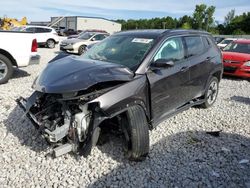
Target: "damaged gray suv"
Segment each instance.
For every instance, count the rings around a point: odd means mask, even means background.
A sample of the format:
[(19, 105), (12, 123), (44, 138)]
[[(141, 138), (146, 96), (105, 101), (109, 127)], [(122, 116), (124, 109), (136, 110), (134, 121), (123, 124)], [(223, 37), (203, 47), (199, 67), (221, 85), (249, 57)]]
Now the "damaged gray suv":
[(81, 57), (69, 56), (49, 63), (40, 75), (34, 82), (33, 86), (34, 92), (28, 99), (20, 98), (18, 102), (30, 119), (50, 144), (54, 145), (54, 153), (56, 157), (69, 152), (74, 152), (85, 156), (90, 154), (92, 147), (96, 145), (104, 130), (109, 131), (114, 128), (119, 131), (124, 139), (125, 153), (130, 160), (143, 160), (149, 154), (149, 131), (166, 118), (177, 113), (197, 105), (207, 108), (211, 106), (216, 100), (218, 92), (218, 85), (222, 75), (222, 68), (221, 53), (210, 34), (205, 32), (189, 30), (137, 30), (117, 33), (94, 46)]

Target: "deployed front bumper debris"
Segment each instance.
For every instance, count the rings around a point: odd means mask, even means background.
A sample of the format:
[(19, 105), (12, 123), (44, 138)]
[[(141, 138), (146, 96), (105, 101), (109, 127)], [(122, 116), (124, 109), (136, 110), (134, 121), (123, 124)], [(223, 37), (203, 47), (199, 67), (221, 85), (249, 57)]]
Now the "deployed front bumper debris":
[[(72, 151), (75, 153), (79, 153), (83, 155), (87, 155), (90, 153), (93, 143), (96, 143), (96, 141), (99, 136), (99, 127), (95, 126), (95, 122), (93, 118), (95, 111), (95, 105), (89, 105), (88, 102), (92, 98), (90, 94), (82, 95), (78, 97), (73, 94), (68, 95), (58, 94), (46, 94), (41, 92), (35, 91), (27, 100), (23, 98), (19, 98), (17, 101), (19, 105), (25, 112), (27, 116), (39, 130), (49, 143), (55, 146), (55, 148), (53, 151), (55, 157), (59, 156)], [(93, 92), (92, 95), (96, 95)], [(93, 134), (96, 138), (93, 138)]]

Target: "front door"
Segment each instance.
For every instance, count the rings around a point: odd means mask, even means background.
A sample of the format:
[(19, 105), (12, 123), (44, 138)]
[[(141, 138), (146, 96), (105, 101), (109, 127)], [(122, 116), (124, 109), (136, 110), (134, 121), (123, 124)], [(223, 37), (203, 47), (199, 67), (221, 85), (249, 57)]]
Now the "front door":
[(183, 43), (183, 37), (176, 37), (165, 40), (157, 52), (153, 59), (153, 63), (158, 59), (172, 60), (175, 64), (171, 67), (165, 68), (160, 68), (156, 69), (152, 68), (147, 72), (148, 79), (150, 84), (151, 100), (151, 108), (154, 122), (158, 122), (162, 120), (166, 116), (177, 109), (179, 107), (183, 105), (187, 102), (188, 94), (187, 95), (188, 89), (188, 84), (190, 77), (189, 68), (189, 64), (185, 58), (185, 49)]

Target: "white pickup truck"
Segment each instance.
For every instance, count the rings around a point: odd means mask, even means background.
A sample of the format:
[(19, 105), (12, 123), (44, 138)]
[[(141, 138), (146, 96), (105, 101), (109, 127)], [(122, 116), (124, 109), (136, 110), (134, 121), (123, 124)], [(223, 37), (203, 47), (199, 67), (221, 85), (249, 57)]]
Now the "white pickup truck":
[(35, 35), (31, 33), (21, 32), (4, 31), (0, 31), (0, 84), (6, 83), (9, 79), (12, 76), (14, 67), (24, 67), (33, 64), (38, 64), (40, 60), (40, 57), (37, 52), (37, 43)]

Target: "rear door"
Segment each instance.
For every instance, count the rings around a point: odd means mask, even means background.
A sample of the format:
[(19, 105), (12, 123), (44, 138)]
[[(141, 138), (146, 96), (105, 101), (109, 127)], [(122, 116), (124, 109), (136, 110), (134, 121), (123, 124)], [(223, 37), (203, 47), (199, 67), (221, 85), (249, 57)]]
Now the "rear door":
[(185, 56), (185, 50), (183, 41), (183, 37), (172, 37), (174, 38), (167, 39), (161, 46), (158, 50), (154, 57), (152, 61), (154, 62), (158, 59), (162, 59), (171, 60), (174, 62), (174, 66), (167, 68), (162, 68), (156, 69), (152, 68), (147, 72), (147, 76), (150, 84), (151, 96), (151, 106), (153, 118), (154, 122), (156, 123), (160, 121), (169, 114), (174, 111), (179, 107), (186, 103), (187, 97), (186, 93), (188, 92), (188, 83), (190, 78), (189, 71), (189, 62), (186, 61)]
[(37, 33), (39, 32), (37, 27), (29, 27), (24, 30), (26, 31), (35, 33), (35, 38), (36, 36), (37, 43), (43, 43), (44, 41), (42, 36), (41, 33)]
[(40, 43), (45, 43), (49, 38), (50, 33), (52, 30), (50, 29), (38, 27), (36, 27), (36, 33), (38, 40), (37, 38), (39, 44)]
[(189, 100), (199, 97), (203, 95), (204, 87), (204, 86), (206, 82), (209, 77), (210, 69), (210, 61), (212, 57), (209, 54), (209, 42), (205, 36), (186, 36), (188, 37), (184, 37), (184, 39), (187, 49), (187, 61), (189, 62), (190, 68), (190, 80), (189, 87), (190, 89), (188, 93), (189, 95)]

